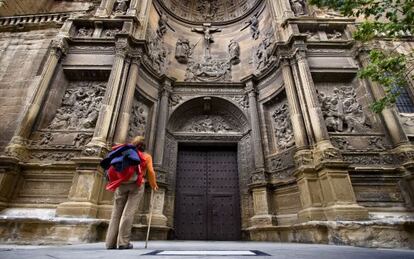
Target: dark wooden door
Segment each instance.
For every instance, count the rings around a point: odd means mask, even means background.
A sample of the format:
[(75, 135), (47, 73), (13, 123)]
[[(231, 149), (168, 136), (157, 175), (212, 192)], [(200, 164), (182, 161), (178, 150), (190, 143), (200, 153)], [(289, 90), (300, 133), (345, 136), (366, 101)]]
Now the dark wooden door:
[(177, 238), (183, 240), (239, 240), (241, 235), (240, 206), (238, 181), (237, 158), (237, 154), (236, 150), (229, 148), (210, 148), (180, 147), (178, 155), (177, 172), (175, 220), (175, 233)]

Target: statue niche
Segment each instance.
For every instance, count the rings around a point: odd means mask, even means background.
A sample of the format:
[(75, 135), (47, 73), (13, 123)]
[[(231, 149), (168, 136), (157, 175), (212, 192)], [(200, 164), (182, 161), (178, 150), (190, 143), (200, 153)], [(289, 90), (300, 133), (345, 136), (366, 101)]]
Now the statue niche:
[(128, 136), (129, 138), (133, 138), (135, 136), (140, 135), (145, 137), (148, 118), (150, 112), (150, 108), (145, 104), (141, 101), (135, 98), (134, 101), (132, 108), (131, 115), (130, 127), (128, 132)]
[(105, 91), (106, 82), (71, 82), (66, 90), (61, 103), (61, 107), (57, 109), (55, 116), (47, 127), (47, 129), (54, 130), (83, 130), (94, 129), (98, 117), (101, 104)]
[(274, 113), (272, 115), (275, 135), (277, 140), (276, 143), (279, 149), (286, 149), (294, 145), (294, 139), (293, 130), (291, 122), (289, 115), (288, 106), (286, 103), (283, 103), (278, 105), (275, 109)]

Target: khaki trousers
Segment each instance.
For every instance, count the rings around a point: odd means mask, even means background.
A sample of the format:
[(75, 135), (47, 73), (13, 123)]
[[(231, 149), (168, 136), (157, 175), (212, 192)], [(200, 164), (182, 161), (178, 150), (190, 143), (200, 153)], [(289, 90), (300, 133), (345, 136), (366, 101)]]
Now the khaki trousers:
[(139, 188), (134, 181), (133, 183), (121, 184), (116, 190), (114, 196), (114, 204), (108, 229), (106, 237), (106, 248), (116, 248), (116, 245), (121, 246), (127, 246), (130, 240), (132, 225), (134, 218), (136, 212), (144, 194), (144, 182)]

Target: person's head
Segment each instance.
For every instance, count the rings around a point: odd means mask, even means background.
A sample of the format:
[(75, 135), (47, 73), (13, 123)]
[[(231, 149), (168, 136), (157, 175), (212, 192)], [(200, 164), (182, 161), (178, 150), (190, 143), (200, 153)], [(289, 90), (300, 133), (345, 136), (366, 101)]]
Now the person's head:
[(136, 146), (139, 151), (144, 152), (145, 150), (145, 138), (142, 136), (138, 136), (134, 137), (131, 143), (135, 146)]

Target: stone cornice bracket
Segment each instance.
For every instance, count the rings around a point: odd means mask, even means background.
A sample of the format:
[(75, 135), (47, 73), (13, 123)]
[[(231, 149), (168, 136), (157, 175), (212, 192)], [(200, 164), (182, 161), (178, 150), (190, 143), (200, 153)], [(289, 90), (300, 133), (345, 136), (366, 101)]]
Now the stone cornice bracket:
[(141, 65), (143, 56), (144, 55), (144, 51), (142, 47), (131, 47), (129, 50), (128, 56), (132, 59), (132, 63), (137, 64), (139, 66)]
[(52, 51), (51, 53), (55, 55), (59, 59), (64, 56), (67, 55), (69, 49), (69, 45), (67, 41), (67, 38), (61, 37), (60, 37), (53, 40), (52, 41), (50, 46)]
[(127, 53), (131, 53), (131, 48), (128, 41), (128, 38), (122, 37), (117, 37), (117, 39), (115, 43), (115, 56), (118, 56), (124, 58), (129, 54)]
[(171, 94), (173, 90), (173, 86), (175, 82), (175, 79), (166, 76), (162, 78), (163, 84), (162, 82), (162, 87), (161, 91), (162, 93), (167, 92), (165, 93)]

